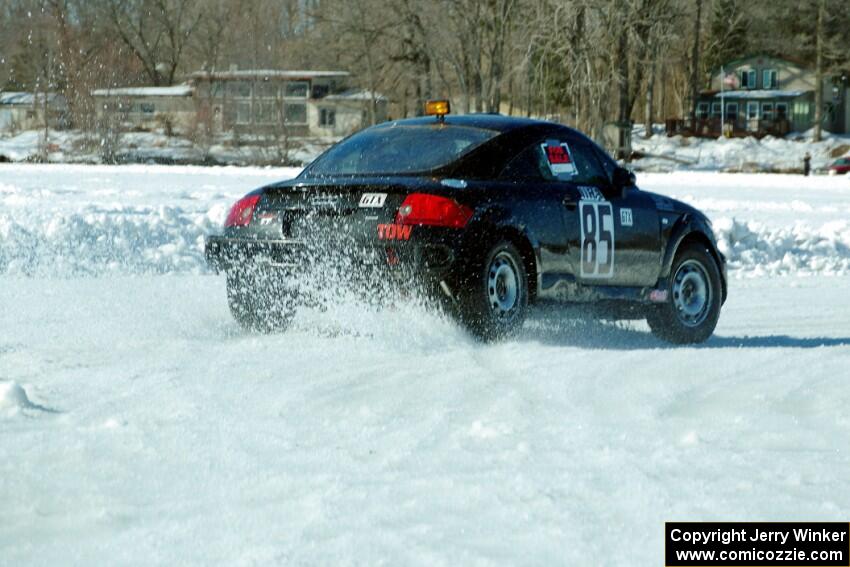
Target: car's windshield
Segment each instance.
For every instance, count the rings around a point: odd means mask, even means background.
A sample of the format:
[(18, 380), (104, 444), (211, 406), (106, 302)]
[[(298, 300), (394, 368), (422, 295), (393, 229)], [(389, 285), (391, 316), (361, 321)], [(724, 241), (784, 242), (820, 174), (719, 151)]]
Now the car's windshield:
[(497, 135), (496, 131), (473, 127), (439, 124), (427, 125), (391, 125), (368, 129), (349, 138), (330, 149), (308, 168), (307, 175), (353, 175), (400, 174), (431, 171), (451, 163)]

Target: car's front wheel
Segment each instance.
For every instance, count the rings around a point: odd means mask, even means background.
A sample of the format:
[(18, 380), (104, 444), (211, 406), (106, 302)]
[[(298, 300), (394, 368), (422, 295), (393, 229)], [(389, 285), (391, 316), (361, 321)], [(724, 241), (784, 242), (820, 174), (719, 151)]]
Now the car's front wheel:
[(720, 272), (715, 259), (703, 245), (689, 245), (678, 251), (674, 260), (668, 285), (666, 302), (652, 307), (647, 316), (647, 321), (653, 333), (664, 340), (678, 344), (690, 344), (703, 342), (711, 336), (718, 322), (722, 300), (722, 288)]
[(295, 314), (296, 300), (294, 291), (285, 287), (283, 279), (272, 271), (253, 270), (255, 271), (228, 271), (226, 279), (228, 303), (231, 313), (240, 326), (247, 330), (266, 333), (281, 332), (288, 328)]
[(461, 321), (475, 336), (484, 340), (497, 340), (511, 335), (521, 328), (525, 319), (528, 306), (528, 281), (521, 255), (514, 245), (507, 241), (502, 241), (491, 248), (480, 262), (475, 263), (471, 268), (467, 283), (459, 294), (458, 314)]

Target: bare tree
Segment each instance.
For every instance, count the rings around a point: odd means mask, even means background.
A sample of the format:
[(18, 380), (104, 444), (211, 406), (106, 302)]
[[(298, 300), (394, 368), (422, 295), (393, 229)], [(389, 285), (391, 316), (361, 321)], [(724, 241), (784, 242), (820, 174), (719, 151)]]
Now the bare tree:
[(174, 83), (176, 74), (182, 63), (189, 43), (201, 20), (202, 8), (198, 0), (106, 0), (105, 14), (116, 37), (127, 46), (141, 64), (150, 81), (155, 85), (170, 85)]

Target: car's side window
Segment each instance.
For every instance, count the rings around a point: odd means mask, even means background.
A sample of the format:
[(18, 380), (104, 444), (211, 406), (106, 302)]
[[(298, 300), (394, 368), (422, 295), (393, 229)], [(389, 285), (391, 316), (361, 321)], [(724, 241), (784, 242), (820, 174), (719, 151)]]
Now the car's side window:
[(612, 159), (603, 151), (597, 147), (595, 149), (595, 153), (605, 172), (609, 182), (613, 181), (614, 172), (617, 167), (617, 163)]
[(576, 138), (570, 141), (569, 143), (576, 169), (576, 173), (572, 181), (576, 183), (603, 186), (603, 187), (609, 184), (610, 177), (606, 172), (602, 164), (599, 160), (594, 149), (591, 144), (584, 140)]
[(547, 162), (543, 149), (539, 143), (535, 143), (530, 146), (521, 152), (511, 160), (501, 173), (500, 177), (504, 179), (516, 181), (523, 180), (551, 181), (557, 179), (552, 173)]
[(604, 167), (592, 145), (581, 139), (567, 141), (558, 137), (539, 141), (526, 148), (507, 164), (501, 175), (502, 179), (515, 180), (561, 181), (602, 186), (608, 185), (611, 177)]

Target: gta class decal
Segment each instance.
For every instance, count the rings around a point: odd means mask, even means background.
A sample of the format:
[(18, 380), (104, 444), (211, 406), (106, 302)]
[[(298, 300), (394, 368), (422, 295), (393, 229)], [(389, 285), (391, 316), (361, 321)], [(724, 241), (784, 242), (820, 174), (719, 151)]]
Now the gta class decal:
[(581, 239), (581, 251), (580, 274), (582, 278), (593, 278), (606, 279), (614, 276), (615, 230), (612, 204), (608, 201), (596, 200), (581, 200), (579, 204)]
[(633, 214), (631, 208), (620, 208), (620, 222), (621, 226), (628, 227), (633, 226)]
[(361, 197), (359, 204), (359, 208), (383, 208), (387, 195), (386, 193), (364, 193)]
[(378, 224), (377, 227), (378, 240), (401, 240), (406, 241), (410, 239), (413, 227), (409, 225), (389, 224)]
[(541, 146), (552, 174), (561, 179), (570, 177), (576, 174), (576, 169), (568, 145), (554, 140), (549, 140), (544, 143)]

